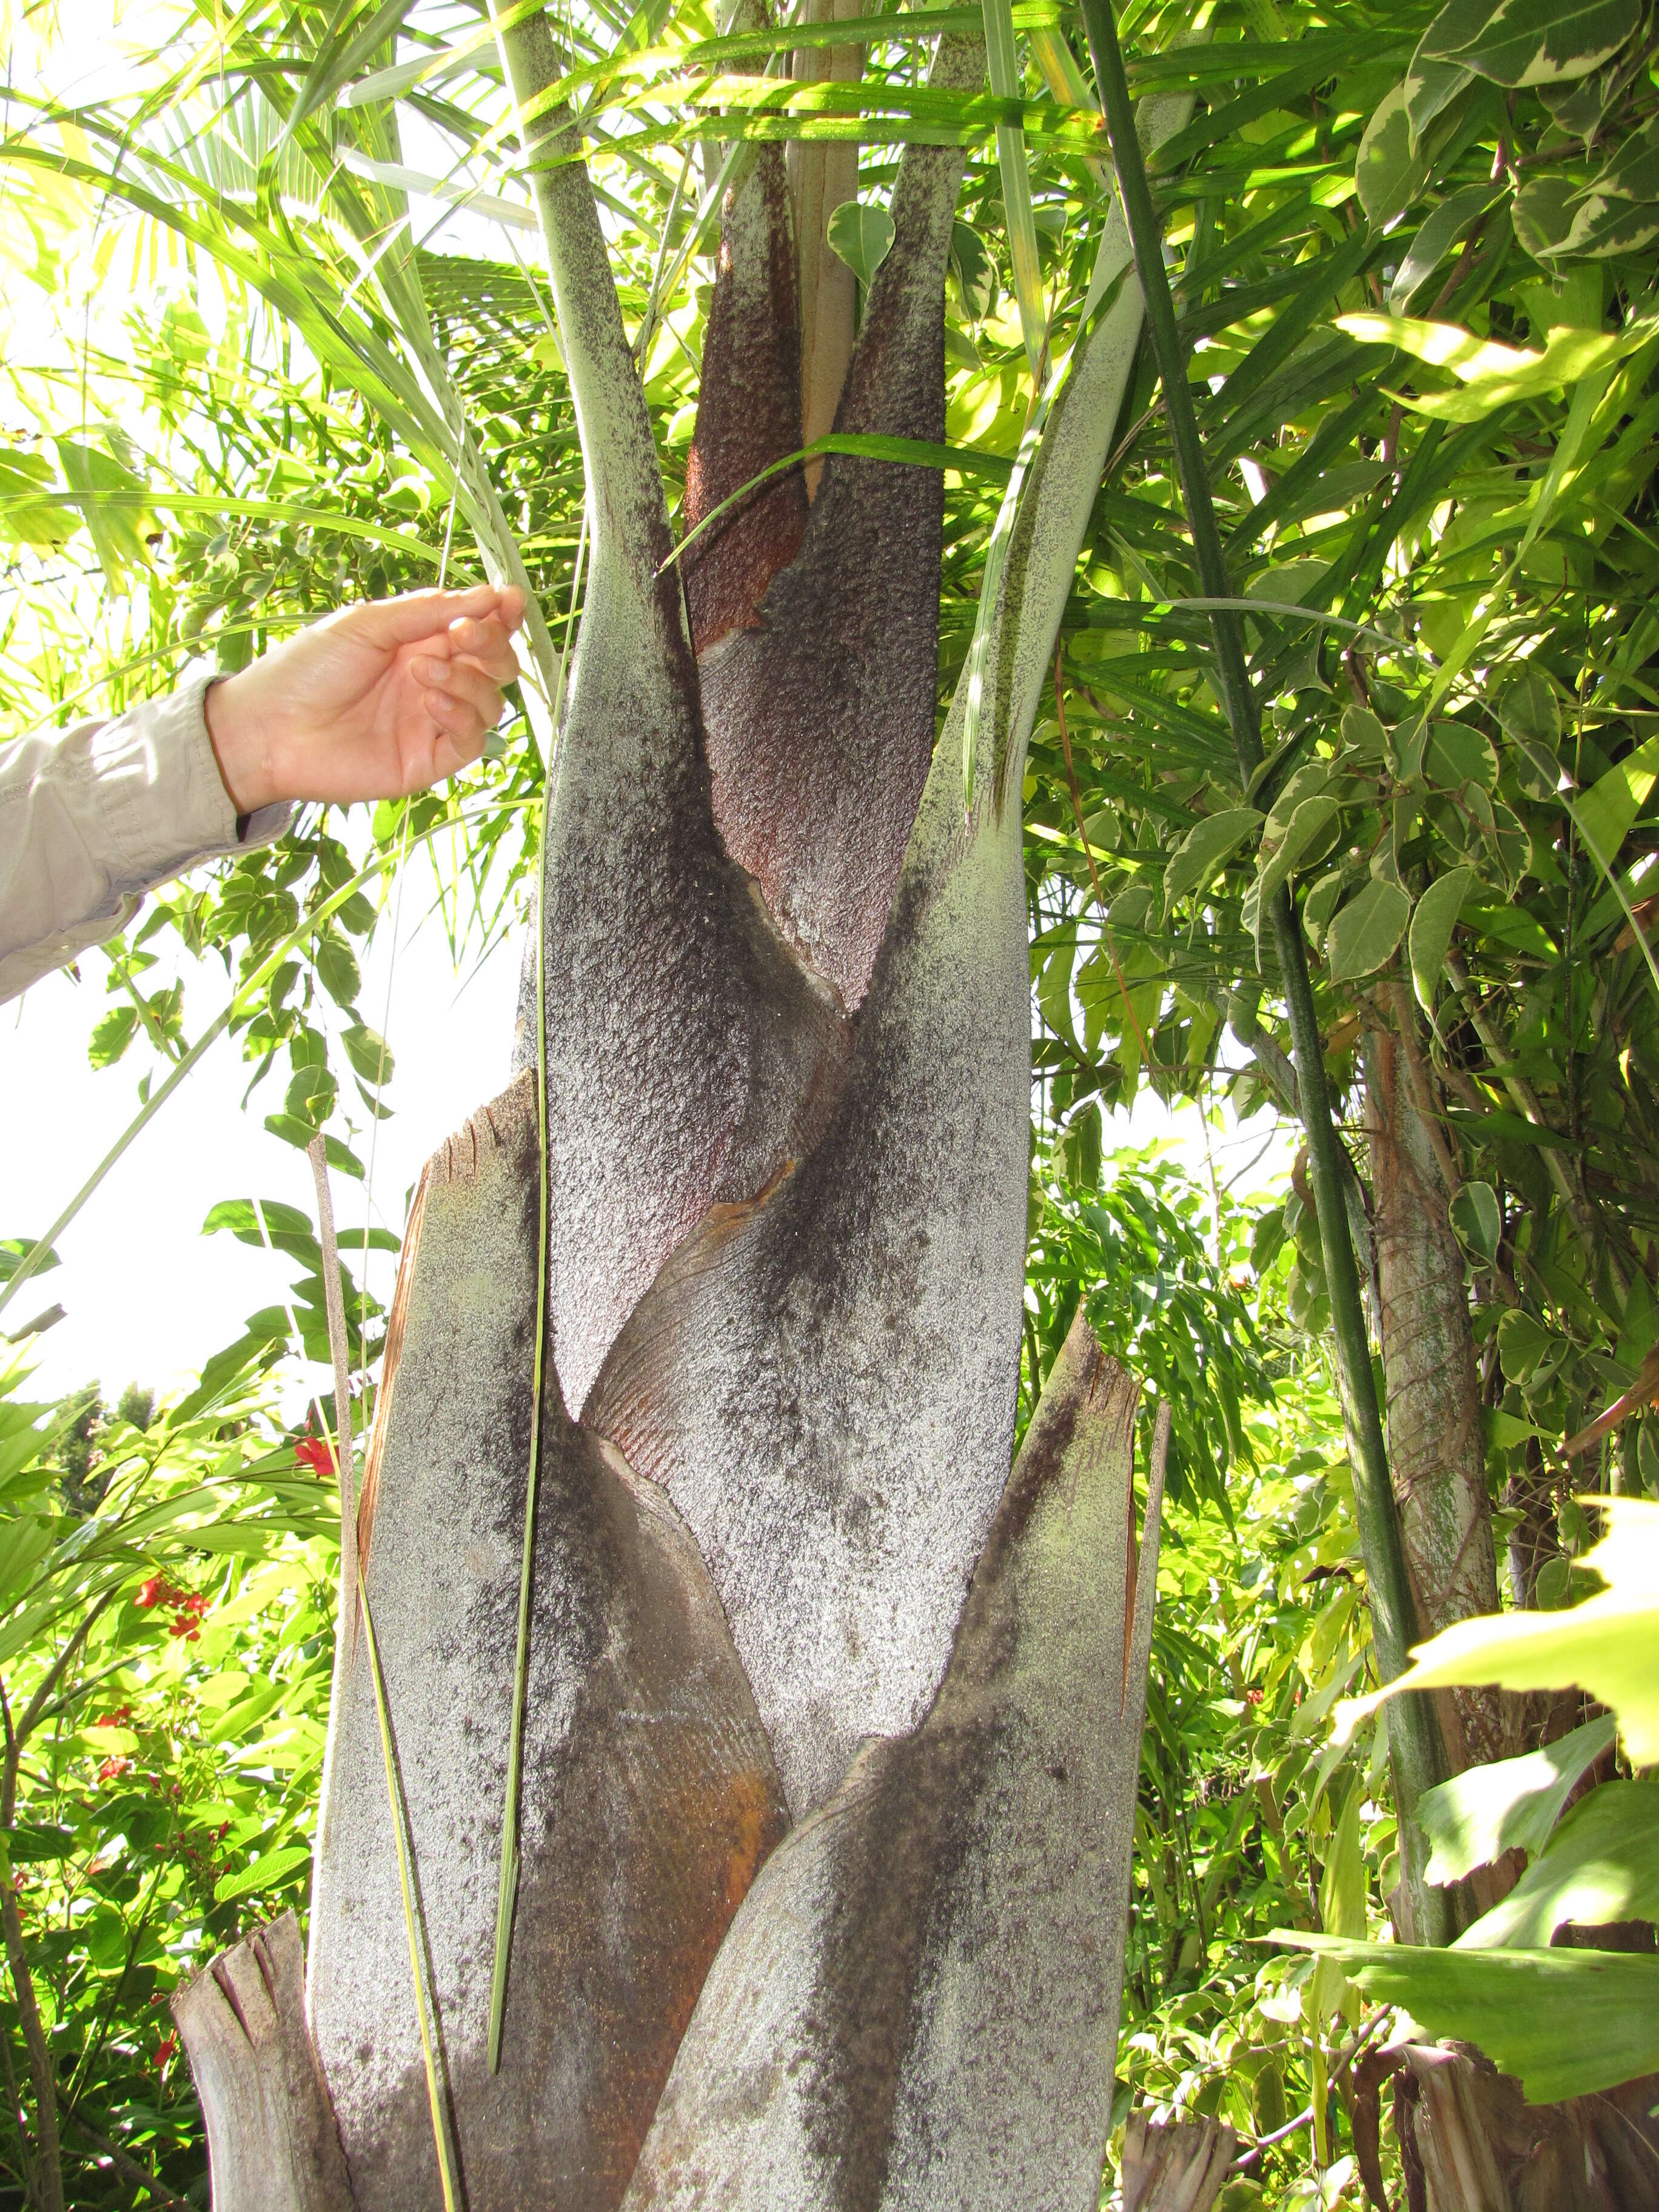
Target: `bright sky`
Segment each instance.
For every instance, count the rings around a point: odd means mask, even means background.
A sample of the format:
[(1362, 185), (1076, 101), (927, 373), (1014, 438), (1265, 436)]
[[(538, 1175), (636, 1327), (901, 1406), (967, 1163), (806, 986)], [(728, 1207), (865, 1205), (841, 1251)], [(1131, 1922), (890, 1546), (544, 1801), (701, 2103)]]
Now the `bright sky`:
[[(283, 1299), (296, 1268), (223, 1232), (203, 1237), (200, 1225), (216, 1201), (237, 1197), (284, 1200), (315, 1217), (314, 1191), (306, 1156), (265, 1131), (263, 1116), (280, 1108), (286, 1060), (241, 1110), (249, 1073), (233, 1039), (222, 1038), (155, 1117), (58, 1247), (64, 1264), (21, 1291), (3, 1324), (11, 1328), (58, 1302), (68, 1316), (41, 1338), (37, 1389), (54, 1395), (96, 1376), (112, 1399), (130, 1380), (166, 1389), (238, 1335), (246, 1316)], [(507, 1082), (518, 973), (516, 945), (503, 945), (470, 978), (454, 974), (446, 936), (435, 920), (417, 929), (414, 876), (393, 984), (390, 1034), (397, 1060), (393, 1118), (381, 1122), (373, 1172), (375, 1221), (401, 1233), (407, 1195), (427, 1155)], [(105, 1004), (103, 957), (84, 957), (81, 985), (58, 973), (0, 1012), (0, 1155), (13, 1160), (0, 1233), (40, 1235), (137, 1113), (137, 1059), (94, 1073), (87, 1061), (86, 1036)], [(389, 918), (364, 966), (363, 1012), (377, 1028), (385, 1009), (391, 942)], [(337, 1173), (333, 1194), (343, 1243), (363, 1230), (365, 1187)], [(205, 968), (185, 997), (190, 1034), (197, 1035), (220, 1003)], [(389, 1300), (393, 1258), (370, 1254), (370, 1289)]]

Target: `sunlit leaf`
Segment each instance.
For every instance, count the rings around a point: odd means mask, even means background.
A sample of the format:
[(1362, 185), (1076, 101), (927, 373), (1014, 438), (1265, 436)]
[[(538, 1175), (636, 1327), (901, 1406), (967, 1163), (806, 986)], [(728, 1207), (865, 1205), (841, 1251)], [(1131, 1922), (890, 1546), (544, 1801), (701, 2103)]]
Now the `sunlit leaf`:
[(1516, 2075), (1529, 2102), (1551, 2103), (1607, 2089), (1659, 2068), (1659, 1960), (1577, 1949), (1468, 1951), (1370, 1943), (1279, 1929), (1274, 1941), (1332, 1957), (1373, 1998), (1404, 2008), (1430, 2034), (1473, 2042), (1504, 2072)]
[(1566, 1611), (1484, 1616), (1459, 1621), (1414, 1651), (1413, 1666), (1382, 1691), (1339, 1709), (1339, 1727), (1346, 1734), (1376, 1705), (1401, 1689), (1490, 1684), (1512, 1690), (1580, 1688), (1614, 1711), (1626, 1749), (1636, 1766), (1659, 1764), (1659, 1504), (1625, 1496), (1597, 1500), (1607, 1523), (1607, 1534), (1580, 1564), (1605, 1582), (1607, 1589)]
[(830, 249), (851, 269), (861, 285), (867, 288), (892, 246), (895, 233), (893, 220), (885, 209), (852, 199), (836, 208), (829, 221), (826, 235)]
[(1601, 1784), (1570, 1811), (1508, 1895), (1458, 1937), (1458, 1949), (1547, 1948), (1561, 1925), (1602, 1926), (1633, 1920), (1659, 1921), (1659, 1782), (1616, 1781)]
[(1613, 1747), (1617, 1729), (1612, 1717), (1606, 1715), (1531, 1753), (1470, 1768), (1419, 1799), (1419, 1817), (1434, 1848), (1426, 1871), (1429, 1879), (1441, 1885), (1456, 1881), (1514, 1848), (1536, 1853), (1548, 1839), (1574, 1787), (1594, 1763)]

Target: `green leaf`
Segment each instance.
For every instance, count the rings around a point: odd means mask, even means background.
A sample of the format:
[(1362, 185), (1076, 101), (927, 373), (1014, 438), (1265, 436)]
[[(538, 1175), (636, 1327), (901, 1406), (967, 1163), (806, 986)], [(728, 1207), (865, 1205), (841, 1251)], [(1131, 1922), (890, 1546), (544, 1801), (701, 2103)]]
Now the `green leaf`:
[(1474, 422), (1515, 400), (1543, 397), (1607, 368), (1645, 344), (1656, 331), (1652, 321), (1632, 322), (1621, 332), (1606, 333), (1565, 326), (1551, 330), (1543, 348), (1520, 348), (1480, 337), (1458, 325), (1366, 313), (1345, 313), (1334, 319), (1335, 326), (1362, 344), (1390, 344), (1429, 366), (1450, 372), (1464, 388), (1459, 392), (1397, 396), (1401, 404), (1420, 413), (1462, 422)]
[(1428, 181), (1429, 161), (1413, 145), (1407, 107), (1405, 84), (1393, 88), (1376, 109), (1362, 137), (1356, 161), (1355, 185), (1361, 205), (1373, 229), (1384, 230), (1418, 198)]
[(1333, 869), (1317, 881), (1308, 892), (1303, 906), (1303, 920), (1305, 931), (1316, 949), (1322, 945), (1329, 919), (1344, 887), (1344, 878), (1340, 870)]
[(1551, 2103), (1610, 2088), (1659, 2068), (1659, 1960), (1578, 1949), (1472, 1951), (1371, 1943), (1280, 1929), (1271, 1939), (1289, 1947), (1330, 1955), (1375, 1999), (1405, 2008), (1431, 2034), (1474, 2042), (1504, 2072), (1518, 2076), (1529, 2102)]
[[(272, 1247), (305, 1261), (313, 1271), (321, 1267), (321, 1251), (310, 1218), (300, 1209), (282, 1201), (264, 1198), (259, 1204)], [(203, 1234), (228, 1231), (246, 1244), (263, 1248), (264, 1242), (252, 1202), (243, 1198), (216, 1203), (203, 1223)]]
[(309, 1863), (313, 1854), (308, 1845), (289, 1845), (267, 1854), (239, 1871), (222, 1878), (214, 1887), (215, 1900), (221, 1903), (256, 1892), (262, 1892), (273, 1888), (302, 1866)]
[(56, 488), (52, 470), (42, 457), (27, 453), (0, 450), (0, 542), (48, 553), (58, 550), (80, 526), (81, 516), (75, 507), (55, 501), (48, 495)]
[(1607, 1588), (1570, 1609), (1549, 1613), (1529, 1612), (1467, 1619), (1414, 1650), (1413, 1666), (1373, 1696), (1352, 1701), (1340, 1711), (1339, 1725), (1346, 1734), (1381, 1703), (1401, 1690), (1489, 1684), (1513, 1690), (1578, 1688), (1614, 1711), (1628, 1756), (1638, 1767), (1659, 1763), (1659, 1504), (1625, 1496), (1597, 1499), (1607, 1534), (1579, 1565), (1601, 1577)]
[(381, 1036), (362, 1024), (353, 1024), (342, 1032), (341, 1041), (353, 1070), (371, 1086), (389, 1085), (392, 1078), (396, 1061)]
[(1419, 50), (1420, 58), (1456, 64), (1508, 88), (1553, 84), (1585, 76), (1614, 54), (1630, 39), (1640, 19), (1639, 0), (1449, 0), (1422, 39)]
[(1601, 1785), (1571, 1809), (1510, 1893), (1458, 1938), (1456, 1948), (1471, 1950), (1548, 1948), (1558, 1928), (1566, 1923), (1594, 1927), (1630, 1920), (1659, 1921), (1659, 1781), (1615, 1781)]
[(1659, 777), (1659, 737), (1649, 738), (1603, 775), (1589, 791), (1577, 799), (1574, 811), (1579, 829), (1592, 848), (1593, 854), (1604, 871), (1610, 868)]
[(1499, 1323), (1498, 1340), (1500, 1360), (1506, 1381), (1525, 1383), (1559, 1342), (1534, 1316), (1518, 1307), (1505, 1311)]
[(1553, 238), (1548, 252), (1561, 258), (1582, 255), (1595, 258), (1637, 251), (1659, 232), (1659, 125), (1651, 118), (1643, 131), (1619, 147), (1585, 186), (1557, 204), (1568, 224), (1565, 232)]
[[(1321, 1881), (1320, 1906), (1322, 1927), (1328, 1935), (1362, 1938), (1365, 1931), (1365, 1870), (1360, 1845), (1358, 1818), (1364, 1791), (1356, 1778), (1348, 1789), (1340, 1817), (1336, 1825)], [(1351, 1984), (1335, 1959), (1322, 1955), (1316, 1966), (1311, 1988), (1312, 2007), (1316, 2019), (1329, 2020), (1343, 2015), (1356, 2020), (1358, 2006)]]
[(1416, 295), (1426, 287), (1442, 261), (1499, 196), (1501, 187), (1486, 182), (1450, 194), (1425, 221), (1413, 240), (1388, 290), (1388, 303), (1391, 313), (1408, 313)]
[(1528, 795), (1540, 800), (1553, 799), (1559, 786), (1560, 708), (1553, 688), (1542, 671), (1526, 662), (1502, 688), (1496, 702), (1499, 723), (1516, 757), (1516, 772)]
[(832, 213), (827, 228), (827, 240), (831, 249), (866, 289), (890, 250), (896, 235), (893, 219), (884, 207), (866, 204), (855, 199), (841, 204)]
[(66, 484), (77, 495), (82, 519), (91, 534), (100, 564), (112, 590), (125, 593), (136, 576), (147, 573), (151, 562), (145, 535), (155, 529), (155, 519), (144, 505), (144, 487), (125, 465), (106, 449), (61, 438), (57, 442)]
[(1474, 81), (1474, 73), (1461, 64), (1446, 63), (1425, 57), (1419, 46), (1407, 70), (1403, 87), (1413, 151), (1417, 151), (1433, 124)]
[(60, 1828), (19, 1825), (12, 1828), (7, 1839), (9, 1860), (15, 1864), (58, 1863), (75, 1856), (81, 1847), (73, 1832)]
[(1218, 872), (1263, 822), (1263, 817), (1256, 809), (1243, 807), (1226, 810), (1201, 820), (1178, 846), (1165, 871), (1164, 914), (1166, 921), (1177, 901), (1191, 892), (1206, 890)]
[(1489, 793), (1496, 789), (1499, 766), (1493, 749), (1486, 736), (1460, 722), (1437, 721), (1431, 726), (1424, 758), (1424, 774), (1430, 782), (1446, 791), (1462, 793), (1472, 785)]
[(1474, 869), (1466, 866), (1450, 870), (1436, 878), (1419, 897), (1411, 919), (1408, 954), (1415, 996), (1432, 1020), (1436, 994), (1461, 909), (1477, 878)]
[(1316, 794), (1299, 801), (1285, 825), (1281, 842), (1269, 853), (1265, 835), (1258, 877), (1249, 896), (1254, 903), (1248, 919), (1255, 938), (1258, 969), (1261, 962), (1261, 931), (1269, 907), (1293, 872), (1310, 860), (1316, 863), (1329, 848), (1340, 811), (1338, 803), (1328, 795)]
[(1577, 196), (1573, 181), (1564, 174), (1547, 173), (1527, 179), (1515, 195), (1510, 215), (1518, 241), (1533, 258), (1547, 263), (1563, 253), (1573, 225)]
[(353, 1011), (361, 987), (361, 975), (357, 961), (347, 941), (329, 931), (315, 945), (314, 957), (317, 971), (331, 997), (346, 1012)]
[(137, 1008), (130, 1003), (113, 1007), (96, 1023), (88, 1038), (88, 1062), (95, 1070), (118, 1063), (131, 1042), (138, 1025)]
[(1350, 981), (1376, 972), (1391, 958), (1407, 927), (1411, 911), (1411, 897), (1401, 885), (1379, 878), (1367, 881), (1333, 919), (1328, 927), (1327, 952), (1329, 974), (1332, 982)]
[(1452, 1225), (1467, 1255), (1475, 1265), (1489, 1267), (1496, 1257), (1502, 1234), (1503, 1219), (1500, 1204), (1490, 1183), (1474, 1179), (1461, 1185), (1448, 1209)]
[[(9, 1281), (21, 1262), (33, 1249), (35, 1240), (26, 1237), (0, 1238), (0, 1283)], [(32, 1273), (41, 1273), (63, 1264), (55, 1249), (49, 1249), (36, 1263)]]
[(1534, 1752), (1474, 1767), (1425, 1793), (1419, 1800), (1419, 1818), (1434, 1848), (1425, 1872), (1430, 1881), (1443, 1885), (1456, 1881), (1516, 1847), (1535, 1854), (1547, 1840), (1573, 1788), (1594, 1763), (1614, 1744), (1616, 1731), (1613, 1719), (1604, 1715)]
[(972, 322), (981, 322), (994, 313), (997, 304), (998, 290), (995, 264), (974, 228), (959, 220), (953, 223), (951, 252), (951, 264), (965, 316)]

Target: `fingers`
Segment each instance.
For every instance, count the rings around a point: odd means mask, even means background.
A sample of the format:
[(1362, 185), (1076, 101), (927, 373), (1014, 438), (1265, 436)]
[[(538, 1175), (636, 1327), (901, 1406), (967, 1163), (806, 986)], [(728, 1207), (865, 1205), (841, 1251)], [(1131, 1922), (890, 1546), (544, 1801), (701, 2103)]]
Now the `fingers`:
[[(411, 664), (410, 673), (422, 689), (423, 702), (430, 708), (435, 700), (453, 708), (464, 708), (477, 715), (482, 728), (492, 727), (499, 720), (504, 702), (500, 685), (469, 659), (442, 659), (422, 656)], [(453, 726), (447, 721), (441, 726)]]
[(451, 660), (463, 659), (474, 663), (490, 680), (499, 685), (512, 682), (520, 674), (520, 665), (510, 641), (510, 628), (498, 617), (482, 619), (465, 617), (451, 624), (446, 635)]
[(418, 592), (352, 608), (342, 617), (378, 643), (389, 647), (440, 641), (457, 623), (478, 629), (492, 626), (504, 641), (523, 623), (526, 600), (521, 588), (481, 584), (465, 589)]

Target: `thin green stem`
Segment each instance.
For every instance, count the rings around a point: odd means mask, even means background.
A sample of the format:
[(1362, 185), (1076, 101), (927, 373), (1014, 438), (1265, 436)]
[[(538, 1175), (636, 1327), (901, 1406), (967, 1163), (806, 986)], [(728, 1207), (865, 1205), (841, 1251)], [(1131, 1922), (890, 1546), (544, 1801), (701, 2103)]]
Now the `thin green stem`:
[[(498, 2072), (514, 1919), (520, 1873), (520, 1836), (523, 1735), (527, 1702), (528, 1665), (547, 1316), (548, 1147), (545, 994), (545, 939), (538, 897), (534, 924), (537, 933), (537, 1116), (538, 1176), (537, 1308), (533, 1346), (531, 1421), (514, 1668), (488, 2038), (488, 2063), (491, 2073)], [(574, 569), (553, 704), (553, 753), (545, 773), (538, 854), (544, 861), (547, 823), (556, 759), (558, 721), (562, 707), (574, 622), (580, 592), (588, 535), (586, 516)]]
[(380, 1730), (388, 1796), (394, 1829), (402, 1903), (429, 2103), (445, 2212), (454, 2212), (461, 2201), (457, 2178), (457, 2164), (422, 1957), (422, 1937), (413, 1880), (412, 1849), (396, 1762), (389, 1706), (361, 1562), (357, 1584)]
[[(1327, 1279), (1378, 1667), (1385, 1682), (1402, 1673), (1417, 1632), (1414, 1602), (1395, 1508), (1355, 1255), (1346, 1220), (1340, 1140), (1333, 1118), (1301, 921), (1285, 884), (1271, 902), (1271, 921), (1285, 994)], [(1138, 135), (1110, 0), (1082, 0), (1084, 18), (1139, 276), (1202, 592), (1211, 601), (1231, 602), (1234, 597), (1212, 499), (1206, 464), (1163, 255), (1160, 230)], [(1390, 1733), (1402, 1843), (1418, 1936), (1444, 1942), (1454, 1932), (1449, 1893), (1424, 1881), (1422, 1836), (1414, 1814), (1418, 1797), (1447, 1774), (1444, 1752), (1431, 1705), (1417, 1694), (1398, 1701), (1400, 1723)], [(1217, 605), (1210, 610), (1216, 674), (1245, 786), (1262, 759), (1259, 708), (1249, 673), (1242, 620), (1235, 605)]]

